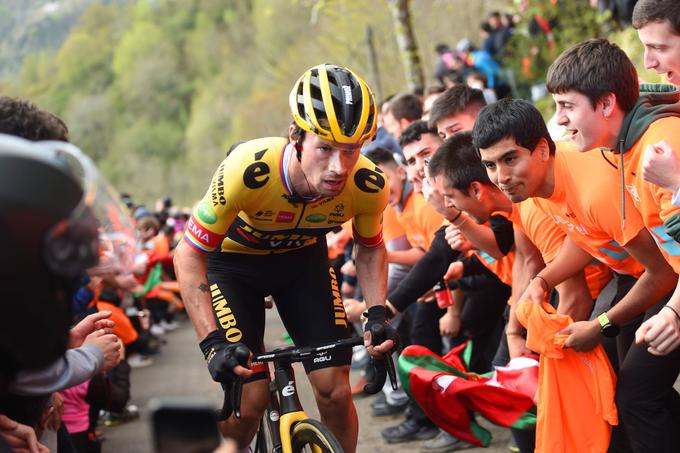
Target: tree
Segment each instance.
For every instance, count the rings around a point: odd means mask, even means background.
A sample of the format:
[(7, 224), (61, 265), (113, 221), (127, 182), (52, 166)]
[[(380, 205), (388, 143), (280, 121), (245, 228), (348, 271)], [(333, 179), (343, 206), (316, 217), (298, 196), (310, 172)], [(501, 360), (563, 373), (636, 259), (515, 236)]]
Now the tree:
[(401, 60), (404, 67), (408, 89), (412, 92), (418, 89), (424, 88), (424, 76), (421, 62), (416, 41), (411, 22), (409, 7), (409, 0), (388, 0), (388, 4), (392, 14), (394, 23), (394, 27), (400, 53)]

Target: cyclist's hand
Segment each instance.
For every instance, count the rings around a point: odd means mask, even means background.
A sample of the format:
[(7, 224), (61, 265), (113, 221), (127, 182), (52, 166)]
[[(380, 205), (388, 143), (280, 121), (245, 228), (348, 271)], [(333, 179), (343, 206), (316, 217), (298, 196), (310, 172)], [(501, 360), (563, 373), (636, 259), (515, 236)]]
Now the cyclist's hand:
[(364, 340), (365, 345), (373, 358), (380, 358), (383, 354), (388, 353), (399, 347), (399, 337), (397, 331), (387, 322), (386, 315), (387, 307), (380, 305), (369, 307), (366, 314), (367, 320), (365, 327)]
[(242, 343), (227, 343), (217, 329), (209, 334), (200, 344), (201, 349), (208, 366), (208, 369), (214, 381), (229, 384), (233, 382), (236, 377), (249, 378), (252, 374), (252, 370), (248, 369), (251, 353), (249, 349)]

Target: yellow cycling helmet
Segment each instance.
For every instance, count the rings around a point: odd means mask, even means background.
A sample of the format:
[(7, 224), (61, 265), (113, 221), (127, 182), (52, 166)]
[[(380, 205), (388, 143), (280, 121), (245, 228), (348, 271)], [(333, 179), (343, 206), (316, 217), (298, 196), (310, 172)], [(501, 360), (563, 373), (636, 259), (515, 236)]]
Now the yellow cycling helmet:
[(295, 122), (299, 127), (324, 139), (344, 144), (355, 144), (360, 145), (375, 134), (377, 119), (375, 99), (368, 85), (351, 71), (343, 67), (327, 64), (321, 64), (306, 71), (296, 82), (290, 94), (289, 101), (292, 114)]

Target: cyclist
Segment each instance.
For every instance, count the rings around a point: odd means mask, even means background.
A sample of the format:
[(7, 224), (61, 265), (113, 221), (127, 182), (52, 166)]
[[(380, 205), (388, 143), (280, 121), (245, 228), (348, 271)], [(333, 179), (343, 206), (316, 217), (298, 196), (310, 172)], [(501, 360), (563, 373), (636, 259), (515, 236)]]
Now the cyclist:
[[(325, 233), (352, 218), (356, 252), (357, 275), (368, 304), (367, 332), (375, 324), (384, 326), (388, 340), (368, 349), (376, 356), (388, 351), (394, 346), (394, 331), (385, 320), (385, 298), (387, 267), (381, 220), (389, 195), (389, 189), (381, 170), (360, 154), (360, 146), (375, 133), (377, 112), (373, 95), (366, 83), (346, 68), (323, 64), (309, 69), (297, 80), (290, 94), (290, 106), (294, 121), (288, 128), (288, 138), (264, 138), (250, 141), (237, 146), (219, 166), (204, 197), (194, 210), (183, 239), (176, 251), (175, 266), (184, 302), (193, 323), (212, 378), (217, 381), (230, 381), (234, 374), (244, 377), (241, 418), (230, 417), (221, 427), (223, 434), (236, 439), (242, 451), (247, 451), (268, 400), (265, 368), (256, 364), (248, 370), (236, 364), (235, 355), (242, 342), (253, 352), (261, 352), (264, 328), (264, 296), (273, 295), (285, 326), (297, 346), (317, 344), (346, 337), (350, 334), (335, 273), (328, 262)], [(314, 390), (322, 421), (331, 429), (346, 451), (355, 452), (358, 432), (357, 414), (352, 402), (348, 377), (351, 351), (330, 353), (304, 365)], [(367, 345), (372, 340), (366, 333)]]

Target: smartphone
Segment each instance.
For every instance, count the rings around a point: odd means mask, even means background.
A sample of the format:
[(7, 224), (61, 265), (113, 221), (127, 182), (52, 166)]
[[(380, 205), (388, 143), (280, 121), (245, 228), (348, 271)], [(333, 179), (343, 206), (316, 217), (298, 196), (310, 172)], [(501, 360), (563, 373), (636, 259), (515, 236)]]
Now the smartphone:
[(213, 453), (220, 444), (222, 439), (218, 429), (214, 409), (208, 404), (197, 402), (193, 399), (175, 398), (152, 399), (149, 405), (152, 419), (155, 453), (173, 453), (177, 452), (196, 453)]

